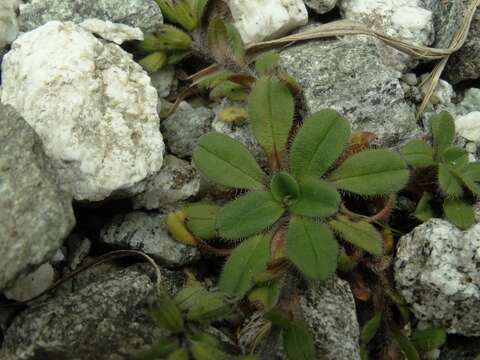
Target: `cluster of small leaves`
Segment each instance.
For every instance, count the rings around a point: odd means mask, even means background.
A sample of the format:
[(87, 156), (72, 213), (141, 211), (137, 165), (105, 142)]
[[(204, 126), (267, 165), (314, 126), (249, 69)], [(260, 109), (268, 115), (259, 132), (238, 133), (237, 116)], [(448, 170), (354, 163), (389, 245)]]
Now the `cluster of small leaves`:
[(177, 26), (163, 24), (152, 34), (146, 35), (143, 41), (139, 43), (139, 49), (147, 55), (138, 62), (148, 71), (152, 73), (157, 71), (165, 65), (170, 65), (178, 63), (190, 54), (190, 47), (192, 43), (192, 39), (188, 34), (177, 27), (179, 26), (189, 32), (195, 29), (199, 25), (207, 4), (208, 0), (156, 0), (161, 10), (164, 17), (169, 21)]
[(155, 360), (159, 359), (176, 360), (224, 360), (229, 359), (256, 360), (251, 357), (236, 357), (223, 351), (221, 343), (215, 336), (208, 332), (209, 327), (212, 322), (223, 320), (232, 315), (232, 307), (226, 302), (223, 294), (216, 292), (209, 292), (198, 282), (194, 280), (175, 295), (174, 299), (165, 293), (161, 295), (156, 306), (151, 312), (152, 317), (161, 329), (168, 334), (147, 350), (135, 355), (137, 360)]
[(480, 162), (469, 162), (468, 153), (462, 148), (453, 146), (455, 135), (455, 122), (451, 115), (445, 111), (432, 117), (431, 126), (433, 145), (421, 140), (413, 140), (406, 144), (401, 151), (407, 163), (418, 169), (416, 176), (418, 185), (423, 183), (422, 178), (428, 178), (428, 173), (433, 173), (436, 183), (433, 192), (426, 190), (419, 201), (414, 215), (421, 221), (425, 221), (437, 215), (435, 204), (441, 202), (442, 211), (446, 219), (460, 228), (466, 229), (475, 223), (472, 199), (480, 194)]

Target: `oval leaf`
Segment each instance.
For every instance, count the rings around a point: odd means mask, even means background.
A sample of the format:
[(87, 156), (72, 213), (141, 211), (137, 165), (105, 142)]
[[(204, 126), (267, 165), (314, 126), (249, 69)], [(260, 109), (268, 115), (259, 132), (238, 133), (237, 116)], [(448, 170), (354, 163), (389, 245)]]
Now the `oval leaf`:
[(435, 160), (440, 160), (444, 150), (453, 144), (455, 137), (455, 123), (453, 118), (448, 112), (444, 111), (431, 117), (431, 125), (433, 140), (433, 144), (435, 155)]
[(173, 333), (179, 333), (183, 331), (184, 325), (182, 315), (179, 309), (174, 301), (169, 295), (164, 294), (159, 298), (158, 306), (151, 310), (151, 315), (157, 322), (161, 327)]
[(300, 193), (299, 187), (296, 181), (292, 176), (285, 172), (280, 172), (275, 174), (272, 178), (270, 187), (272, 195), (274, 199), (282, 203), (287, 203), (294, 199), (298, 197)]
[(473, 207), (469, 204), (459, 199), (453, 199), (449, 198), (444, 200), (443, 209), (447, 220), (461, 229), (467, 229), (472, 226), (475, 222), (475, 215)]
[(237, 29), (231, 24), (226, 23), (221, 19), (217, 18), (210, 21), (207, 32), (207, 40), (208, 46), (215, 60), (220, 64), (226, 64), (229, 62), (233, 61), (240, 65), (243, 65), (245, 61), (245, 53), (243, 43), (240, 35)]
[(240, 299), (244, 297), (247, 292), (251, 289), (254, 284), (253, 278), (255, 274), (265, 270), (270, 256), (270, 252), (269, 239), (263, 235), (258, 235), (244, 241), (238, 246), (234, 250), (229, 257), (222, 271), (219, 282), (219, 287), (221, 291), (230, 296)]
[(267, 154), (268, 158), (278, 163), (278, 159), (281, 153), (285, 148), (293, 121), (294, 109), (294, 102), (293, 97), (287, 87), (278, 81), (267, 78), (260, 78), (256, 83), (254, 88), (249, 96), (248, 105), (249, 120), (256, 138)]
[(374, 226), (364, 221), (354, 222), (343, 216), (338, 216), (337, 218), (330, 221), (329, 223), (333, 230), (341, 236), (345, 241), (349, 242), (373, 255), (378, 256), (382, 255), (383, 249), (383, 242), (381, 234), (376, 230)]
[(231, 313), (231, 309), (229, 305), (225, 302), (222, 294), (218, 293), (208, 293), (203, 296), (198, 298), (196, 303), (192, 305), (188, 312), (187, 316), (188, 320), (193, 321), (202, 321), (200, 322), (220, 320), (223, 319)]
[(399, 191), (407, 184), (409, 177), (409, 173), (405, 161), (397, 154), (389, 150), (368, 150), (354, 155), (346, 160), (331, 174), (330, 179), (338, 188), (362, 195), (372, 195), (392, 193)]
[(417, 218), (421, 221), (424, 222), (428, 220), (433, 217), (434, 217), (434, 211), (431, 205), (430, 206), (430, 201), (433, 199), (432, 195), (425, 191), (417, 205), (414, 215)]
[(299, 270), (309, 278), (325, 281), (334, 274), (337, 265), (338, 245), (327, 225), (314, 222), (303, 218), (295, 217), (290, 222), (288, 231), (286, 248), (287, 256)]
[(420, 140), (412, 140), (403, 147), (400, 152), (403, 156), (407, 163), (415, 167), (426, 167), (434, 165), (434, 152), (432, 146), (424, 141)]
[(411, 335), (411, 340), (417, 350), (421, 352), (426, 353), (434, 350), (442, 346), (446, 341), (446, 334), (445, 330), (439, 327), (433, 327), (421, 330), (417, 330)]
[(278, 65), (279, 59), (280, 58), (278, 52), (274, 51), (269, 51), (258, 56), (255, 61), (255, 68), (258, 75), (263, 76), (271, 75), (276, 69)]
[(235, 240), (245, 238), (259, 233), (275, 223), (283, 214), (285, 210), (280, 204), (273, 199), (270, 193), (264, 192), (251, 192), (225, 205), (220, 211), (217, 218), (217, 228), (221, 237), (228, 240)]
[(393, 337), (395, 341), (401, 350), (405, 355), (407, 360), (420, 360), (420, 357), (417, 351), (411, 341), (404, 335), (400, 332), (400, 331), (397, 330), (393, 331)]
[(237, 141), (223, 134), (212, 132), (201, 137), (193, 153), (193, 160), (195, 165), (203, 175), (220, 184), (231, 187), (258, 190), (264, 189), (264, 184), (265, 178), (262, 170), (246, 147)]
[(207, 240), (212, 239), (216, 237), (216, 220), (217, 214), (221, 207), (215, 204), (205, 203), (195, 203), (197, 204), (192, 204), (184, 208), (183, 210), (186, 215), (186, 222), (187, 226), (192, 233), (196, 236), (202, 239)]
[(301, 182), (300, 187), (300, 192), (301, 194), (297, 201), (293, 203), (289, 206), (289, 210), (293, 213), (299, 215), (311, 217), (326, 217), (334, 215), (338, 210), (341, 199), (340, 195), (334, 186), (325, 181), (313, 178), (309, 178)]
[(376, 334), (380, 327), (382, 318), (382, 314), (378, 313), (372, 318), (362, 327), (360, 336), (360, 340), (363, 345), (367, 345), (373, 338)]
[(453, 197), (459, 197), (463, 195), (462, 185), (459, 178), (457, 177), (453, 168), (447, 164), (440, 164), (438, 168), (438, 180), (440, 188), (444, 193), (445, 195)]
[(290, 165), (292, 173), (297, 179), (301, 179), (307, 176), (322, 176), (342, 153), (346, 145), (350, 135), (350, 125), (342, 116), (335, 111), (330, 109), (326, 109), (309, 116), (304, 122), (293, 143), (290, 153)]
[(468, 152), (464, 149), (457, 147), (453, 146), (446, 148), (442, 155), (442, 162), (446, 162), (455, 167), (460, 167), (467, 164), (469, 160), (468, 157)]
[(313, 339), (311, 334), (306, 324), (295, 322), (290, 325), (283, 333), (284, 339), (284, 345), (285, 351), (289, 360), (316, 360), (315, 349)]

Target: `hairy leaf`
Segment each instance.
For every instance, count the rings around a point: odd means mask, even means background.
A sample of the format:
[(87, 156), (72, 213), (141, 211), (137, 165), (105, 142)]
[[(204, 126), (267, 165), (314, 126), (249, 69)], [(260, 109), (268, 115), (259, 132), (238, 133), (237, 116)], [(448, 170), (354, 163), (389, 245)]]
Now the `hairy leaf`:
[(294, 102), (293, 97), (287, 87), (278, 81), (263, 77), (257, 80), (256, 84), (249, 97), (248, 104), (249, 120), (255, 136), (259, 143), (264, 149), (270, 159), (277, 159), (285, 148), (293, 121), (294, 107)]
[(298, 197), (300, 194), (300, 190), (298, 184), (294, 178), (286, 172), (279, 172), (273, 176), (271, 181), (270, 188), (273, 198), (278, 202), (287, 204)]
[(273, 282), (271, 284), (255, 288), (249, 293), (248, 298), (249, 302), (261, 306), (264, 310), (268, 310), (274, 307), (277, 303), (279, 299), (281, 289), (278, 282)]
[(203, 286), (198, 285), (194, 286), (188, 286), (180, 290), (175, 296), (174, 301), (179, 308), (183, 311), (188, 311), (191, 307), (200, 302), (202, 298), (211, 296), (210, 294)]
[(173, 51), (169, 52), (167, 60), (167, 64), (170, 65), (174, 65), (180, 62), (191, 54), (191, 51), (189, 50), (176, 50), (178, 51)]
[(167, 60), (167, 57), (165, 53), (161, 51), (158, 51), (148, 55), (139, 61), (139, 63), (147, 72), (152, 73), (153, 73), (161, 69), (165, 64)]
[(365, 221), (354, 222), (343, 216), (339, 215), (336, 219), (331, 220), (329, 224), (335, 232), (339, 234), (343, 239), (364, 250), (373, 255), (378, 256), (382, 255), (383, 249), (383, 243), (381, 235), (375, 227)]
[(162, 294), (160, 298), (158, 303), (158, 307), (154, 308), (151, 312), (152, 316), (158, 323), (161, 327), (173, 333), (179, 333), (183, 331), (183, 319), (181, 313), (179, 309), (172, 298), (166, 294)]
[(430, 201), (433, 199), (432, 195), (425, 191), (417, 205), (414, 215), (417, 218), (421, 221), (424, 222), (430, 219), (430, 218), (434, 217), (434, 212), (432, 206), (431, 208)]
[(284, 340), (284, 347), (288, 360), (315, 360), (315, 349), (313, 339), (311, 334), (305, 323), (294, 322), (283, 332)]
[(178, 339), (174, 338), (162, 338), (156, 343), (152, 345), (149, 349), (139, 352), (134, 355), (134, 358), (138, 360), (155, 360), (159, 358), (162, 358), (173, 352), (180, 347)]
[(167, 216), (166, 222), (168, 231), (174, 240), (180, 243), (187, 245), (193, 246), (197, 245), (197, 241), (193, 235), (186, 226), (186, 214), (180, 210), (181, 211), (170, 212)]
[(459, 147), (452, 146), (445, 149), (445, 150), (442, 155), (442, 161), (448, 163), (453, 166), (456, 167), (460, 167), (467, 164), (469, 160), (468, 159), (468, 153), (466, 150)]
[(299, 215), (311, 217), (327, 217), (335, 214), (338, 210), (341, 198), (340, 195), (334, 186), (327, 182), (316, 178), (307, 178), (300, 183), (300, 197), (293, 203), (289, 206), (289, 210), (293, 213)]
[(257, 57), (255, 61), (255, 69), (259, 76), (267, 76), (272, 74), (276, 69), (278, 65), (279, 59), (280, 58), (278, 52), (274, 51), (271, 51), (264, 53)]
[(412, 140), (405, 145), (400, 151), (407, 163), (413, 166), (418, 167), (426, 167), (434, 165), (434, 156), (433, 147), (424, 141), (420, 140)]
[(300, 271), (310, 278), (324, 281), (334, 274), (337, 265), (338, 245), (327, 225), (318, 223), (298, 217), (294, 217), (290, 222), (288, 231), (286, 247), (287, 256)]
[(473, 194), (480, 195), (480, 185), (477, 183), (480, 182), (480, 162), (474, 162), (470, 163), (458, 170), (458, 175), (464, 186), (466, 186)]
[(251, 192), (225, 205), (220, 211), (217, 218), (217, 227), (221, 237), (228, 240), (235, 240), (245, 238), (258, 233), (266, 229), (277, 221), (284, 213), (284, 208), (273, 199), (270, 193), (266, 192)]
[(411, 335), (411, 340), (417, 350), (423, 353), (426, 353), (434, 350), (442, 346), (446, 341), (446, 333), (444, 329), (439, 327), (433, 327), (421, 330), (417, 330)]
[(222, 19), (217, 18), (210, 21), (207, 32), (207, 39), (208, 45), (216, 61), (221, 64), (226, 64), (230, 61), (235, 61), (238, 65), (243, 65), (245, 61), (245, 53), (242, 40), (240, 35), (234, 26), (223, 21)]
[(346, 145), (350, 135), (350, 125), (342, 116), (335, 111), (330, 109), (326, 109), (309, 116), (304, 122), (293, 143), (290, 153), (290, 163), (291, 171), (298, 180), (309, 176), (322, 176), (341, 154)]
[(461, 229), (467, 229), (472, 226), (475, 222), (475, 216), (473, 206), (464, 201), (459, 199), (448, 198), (444, 200), (443, 207), (446, 219), (450, 222), (455, 225)]
[(186, 223), (190, 231), (196, 236), (202, 239), (207, 240), (213, 239), (217, 236), (216, 231), (216, 222), (217, 214), (220, 209), (220, 206), (210, 203), (197, 203), (186, 206), (183, 210), (186, 215)]
[(225, 80), (217, 84), (212, 90), (209, 95), (212, 100), (220, 99), (222, 98), (226, 98), (233, 101), (242, 101), (247, 99), (248, 95), (247, 91), (245, 87), (235, 82), (229, 80)]
[(186, 0), (177, 1), (174, 5), (171, 0), (156, 0), (161, 10), (164, 17), (170, 21), (176, 23), (180, 25), (187, 30), (190, 31), (194, 30), (197, 27), (198, 23), (197, 13)]
[(159, 26), (156, 35), (158, 42), (159, 50), (184, 50), (189, 48), (192, 44), (192, 40), (190, 36), (186, 33), (179, 29), (174, 26), (163, 24)]
[(262, 170), (246, 147), (237, 141), (225, 135), (218, 133), (209, 133), (201, 137), (193, 153), (193, 160), (197, 168), (208, 178), (222, 185), (231, 187), (258, 190), (264, 189), (265, 176)]
[(393, 338), (399, 347), (406, 357), (407, 360), (420, 360), (420, 357), (417, 351), (411, 341), (404, 335), (400, 332), (400, 331), (397, 330), (393, 331)]
[(196, 303), (191, 306), (187, 314), (187, 318), (191, 321), (208, 322), (212, 321), (221, 320), (231, 314), (231, 308), (225, 301), (222, 294), (218, 293), (209, 293), (203, 296), (198, 298)]
[(191, 341), (190, 351), (193, 356), (194, 360), (228, 360), (229, 356), (223, 352), (207, 343), (198, 341)]
[(246, 110), (242, 108), (238, 107), (227, 107), (218, 113), (218, 115), (219, 119), (224, 122), (226, 123), (235, 124), (239, 125), (244, 123), (247, 119), (248, 118), (248, 114)]
[(336, 169), (330, 174), (330, 179), (338, 188), (362, 195), (372, 195), (392, 193), (399, 191), (407, 184), (409, 177), (409, 173), (405, 161), (397, 154), (389, 150), (367, 150), (354, 155), (346, 160)]
[(435, 156), (435, 160), (440, 160), (443, 152), (447, 148), (453, 144), (455, 137), (455, 124), (454, 120), (451, 115), (447, 112), (444, 111), (440, 113), (433, 116), (431, 120), (431, 126), (433, 138), (433, 144)]
[(440, 164), (438, 170), (438, 180), (440, 188), (447, 196), (454, 197), (459, 197), (463, 195), (463, 191), (462, 186), (460, 179), (455, 175), (455, 169), (447, 164)]
[(178, 349), (178, 350), (170, 354), (166, 359), (167, 360), (189, 360), (189, 356), (187, 351), (183, 349)]
[(253, 277), (257, 273), (265, 270), (270, 256), (270, 247), (269, 238), (263, 235), (257, 235), (244, 241), (238, 246), (234, 250), (229, 257), (222, 271), (218, 285), (221, 291), (230, 296), (240, 299), (244, 297), (249, 290), (253, 287), (254, 283)]
[(297, 96), (301, 91), (301, 85), (296, 81), (294, 77), (293, 77), (285, 71), (283, 70), (278, 70), (277, 75), (278, 79), (288, 88), (290, 92), (293, 96)]
[(207, 4), (209, 0), (188, 0), (188, 2), (193, 11), (198, 23), (202, 18)]
[(371, 341), (378, 331), (380, 327), (382, 319), (382, 313), (378, 313), (373, 317), (365, 323), (361, 330), (360, 339), (361, 343), (365, 345), (369, 343)]

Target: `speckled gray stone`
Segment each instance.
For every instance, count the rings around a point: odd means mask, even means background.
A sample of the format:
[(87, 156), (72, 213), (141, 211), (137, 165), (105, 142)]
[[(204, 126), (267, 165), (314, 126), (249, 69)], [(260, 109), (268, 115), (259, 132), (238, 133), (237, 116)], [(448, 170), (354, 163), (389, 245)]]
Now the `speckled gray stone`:
[(142, 29), (146, 33), (155, 31), (159, 25), (163, 23), (163, 18), (159, 7), (154, 0), (38, 0), (28, 4), (22, 8), (18, 20), (21, 31), (26, 32), (34, 29), (52, 20), (71, 21), (78, 23), (90, 18), (94, 18), (128, 25)]
[(143, 208), (148, 210), (163, 208), (169, 205), (173, 205), (178, 202), (186, 200), (198, 194), (200, 189), (201, 181), (200, 175), (194, 167), (188, 162), (171, 155), (167, 155), (164, 160), (164, 164), (159, 173), (146, 181), (145, 186), (145, 192), (138, 195), (133, 198), (133, 205), (135, 209)]
[(383, 146), (391, 147), (417, 136), (421, 132), (416, 124), (413, 107), (407, 104), (404, 98), (404, 93), (397, 77), (397, 73), (384, 65), (377, 54), (376, 45), (372, 42), (362, 42), (343, 40), (314, 41), (290, 47), (281, 52), (281, 65), (302, 85), (306, 113), (310, 114), (328, 107), (337, 110), (349, 120), (354, 131), (367, 131), (374, 132), (378, 137), (378, 143)]
[(321, 14), (327, 13), (335, 7), (337, 3), (337, 0), (304, 0), (305, 4), (310, 8), (314, 10), (316, 13)]
[(172, 88), (177, 81), (175, 78), (175, 71), (173, 66), (168, 66), (154, 73), (150, 75), (151, 79), (152, 86), (156, 89), (159, 97), (163, 98), (167, 97), (170, 93)]
[(174, 241), (168, 234), (166, 223), (166, 215), (162, 214), (155, 214), (140, 212), (134, 212), (124, 215), (118, 215), (108, 224), (101, 231), (101, 241), (119, 248), (139, 250), (151, 256), (164, 265), (173, 267), (180, 266), (193, 262), (199, 258), (199, 253), (196, 248), (187, 246)]
[(429, 324), (442, 326), (450, 333), (456, 333), (468, 336), (480, 336), (480, 330), (480, 262), (480, 224), (475, 225), (467, 231), (463, 232), (445, 220), (439, 219), (432, 219), (415, 228), (411, 233), (402, 237), (398, 243), (397, 256), (395, 262), (395, 280), (397, 288), (401, 293), (417, 318)]
[(178, 107), (173, 114), (161, 122), (161, 127), (165, 142), (172, 153), (177, 156), (183, 158), (191, 156), (196, 145), (199, 137), (210, 131), (212, 121), (215, 115), (213, 111), (204, 107), (199, 107), (195, 108), (185, 101), (180, 103)]
[(88, 285), (73, 293), (56, 297), (27, 309), (17, 317), (7, 331), (0, 354), (2, 360), (66, 359), (73, 360), (113, 360), (132, 359), (127, 355), (147, 344), (150, 344), (155, 336), (155, 325), (147, 313), (148, 305), (152, 302), (155, 292), (155, 285), (147, 274), (138, 267), (133, 267), (109, 274), (102, 279)]
[(0, 290), (13, 282), (18, 277), (31, 271), (51, 258), (60, 247), (64, 238), (68, 235), (75, 223), (71, 202), (71, 195), (61, 190), (57, 185), (56, 174), (47, 158), (44, 154), (40, 140), (31, 127), (9, 106), (0, 105), (0, 255)]

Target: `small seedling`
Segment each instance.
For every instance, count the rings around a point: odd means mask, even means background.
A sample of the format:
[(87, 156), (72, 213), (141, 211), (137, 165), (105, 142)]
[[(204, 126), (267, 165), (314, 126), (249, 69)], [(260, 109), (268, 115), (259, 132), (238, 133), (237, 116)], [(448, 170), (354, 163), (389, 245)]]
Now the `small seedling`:
[[(448, 221), (462, 229), (467, 229), (475, 223), (474, 210), (472, 204), (476, 196), (480, 195), (480, 162), (469, 162), (468, 153), (462, 148), (453, 146), (455, 135), (455, 123), (451, 115), (445, 111), (432, 117), (431, 124), (433, 143), (432, 145), (422, 140), (412, 140), (403, 147), (401, 152), (408, 164), (416, 169), (411, 183), (416, 192), (422, 193), (414, 214), (420, 221), (425, 221), (437, 215), (442, 213)], [(441, 212), (437, 208), (437, 203), (441, 204)]]

